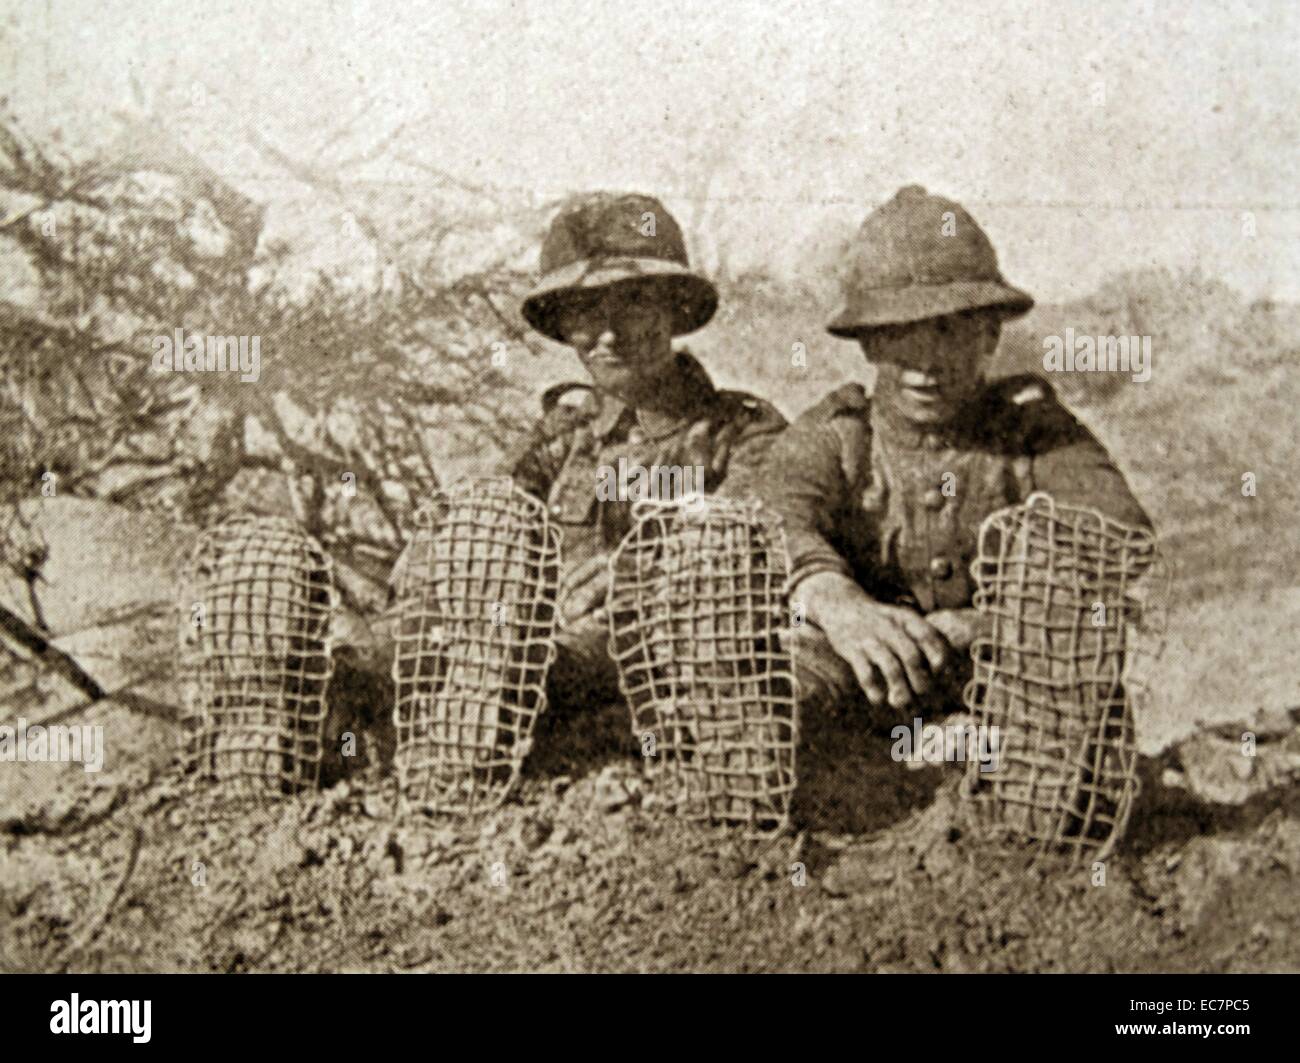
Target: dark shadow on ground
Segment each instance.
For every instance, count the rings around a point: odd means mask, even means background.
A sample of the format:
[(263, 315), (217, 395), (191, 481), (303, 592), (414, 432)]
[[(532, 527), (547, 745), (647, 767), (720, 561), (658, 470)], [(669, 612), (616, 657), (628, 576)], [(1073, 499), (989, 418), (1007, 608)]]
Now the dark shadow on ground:
[[(324, 754), (322, 766), (322, 785), (327, 788), (339, 780), (376, 764), (386, 773), (392, 768), (395, 745), (395, 732), (392, 716), (395, 697), (395, 687), (391, 676), (346, 647), (336, 652), (334, 674), (327, 694), (329, 710), (324, 738)], [(348, 755), (344, 737), (350, 732), (356, 739), (352, 753)]]
[(534, 728), (532, 750), (524, 765), (523, 778), (541, 779), (568, 776), (574, 778), (596, 772), (609, 763), (631, 760), (640, 753), (631, 733), (629, 710), (623, 701), (598, 700), (581, 704), (558, 704), (550, 706), (539, 716)]
[(532, 750), (524, 766), (524, 778), (577, 777), (598, 771), (607, 764), (639, 755), (640, 750), (632, 734), (630, 712), (619, 690), (617, 669), (607, 656), (574, 653), (569, 647), (560, 646), (549, 671), (547, 683), (548, 706), (535, 722)]
[(1240, 805), (1222, 805), (1201, 802), (1185, 790), (1161, 784), (1162, 759), (1144, 761), (1140, 770), (1141, 788), (1130, 815), (1127, 835), (1121, 844), (1125, 854), (1141, 857), (1166, 844), (1181, 846), (1196, 837), (1206, 836), (1247, 834), (1256, 829), (1266, 817), (1280, 808), (1289, 816), (1300, 817), (1300, 790), (1293, 788), (1268, 790), (1255, 795)]
[(873, 729), (849, 712), (804, 713), (797, 762), (798, 789), (796, 793), (793, 818), (796, 828), (840, 834), (868, 834), (888, 827), (933, 802), (936, 790), (949, 773), (960, 770), (960, 765), (910, 769), (890, 756), (894, 743), (887, 729)]

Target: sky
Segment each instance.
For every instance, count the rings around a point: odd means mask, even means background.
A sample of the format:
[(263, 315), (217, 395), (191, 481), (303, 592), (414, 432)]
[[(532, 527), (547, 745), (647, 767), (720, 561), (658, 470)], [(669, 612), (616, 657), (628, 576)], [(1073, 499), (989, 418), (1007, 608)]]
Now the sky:
[(114, 111), (146, 103), (163, 114), (177, 139), (237, 185), (273, 198), (278, 177), (239, 143), (247, 125), (293, 154), (332, 160), (356, 144), (328, 145), (327, 131), (367, 106), (357, 126), (372, 143), (391, 135), (386, 152), (361, 170), (376, 186), (413, 180), (412, 162), (515, 195), (544, 200), (584, 188), (627, 188), (658, 194), (683, 223), (700, 265), (763, 266), (786, 278), (819, 269), (871, 208), (911, 182), (962, 201), (995, 240), (1006, 276), (1045, 302), (1084, 296), (1112, 272), (1154, 265), (1201, 268), (1247, 294), (1300, 300), (1300, 197), (1296, 193), (1300, 129), (1300, 6), (1288, 1), (894, 3), (848, 0), (628, 4), (569, 0), (391, 3), (380, 0), (115, 0), (0, 0), (0, 79), (17, 113), (36, 128), (59, 128), (72, 145), (101, 135)]

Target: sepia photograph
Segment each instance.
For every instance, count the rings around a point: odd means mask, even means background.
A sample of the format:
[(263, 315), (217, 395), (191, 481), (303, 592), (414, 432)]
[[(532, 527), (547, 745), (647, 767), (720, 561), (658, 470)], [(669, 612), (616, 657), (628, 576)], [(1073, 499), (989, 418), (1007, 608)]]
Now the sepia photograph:
[[(6, 0), (0, 4), (0, 971), (16, 975), (637, 973), (1211, 975), (1300, 973), (1300, 432), (1299, 9), (1285, 1), (729, 0), (631, 5), (569, 0)], [(1090, 1035), (1250, 1036), (1252, 990), (1163, 989), (1158, 979), (1095, 1010)], [(146, 982), (45, 980), (42, 1031), (150, 1040)]]

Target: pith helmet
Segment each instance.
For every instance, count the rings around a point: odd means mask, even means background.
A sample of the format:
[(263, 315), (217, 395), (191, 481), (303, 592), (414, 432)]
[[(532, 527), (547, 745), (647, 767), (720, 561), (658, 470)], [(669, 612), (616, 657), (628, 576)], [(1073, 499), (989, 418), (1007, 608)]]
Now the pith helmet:
[(688, 334), (708, 322), (716, 310), (718, 295), (713, 284), (690, 269), (682, 232), (676, 221), (658, 200), (647, 195), (602, 193), (585, 194), (566, 202), (552, 222), (540, 252), (540, 281), (522, 302), (522, 314), (534, 329), (552, 338), (564, 341), (556, 326), (556, 312), (568, 302), (582, 298), (594, 290), (616, 284), (635, 283), (651, 289), (651, 297), (666, 300), (674, 310), (674, 335)]
[(1032, 297), (1007, 283), (999, 271), (996, 253), (988, 237), (964, 208), (952, 200), (929, 194), (920, 186), (907, 186), (865, 218), (854, 242), (850, 267), (844, 283), (844, 310), (827, 326), (830, 333), (847, 339), (874, 327), (909, 323), (967, 310), (1000, 308), (1009, 316), (1019, 316), (1034, 306)]

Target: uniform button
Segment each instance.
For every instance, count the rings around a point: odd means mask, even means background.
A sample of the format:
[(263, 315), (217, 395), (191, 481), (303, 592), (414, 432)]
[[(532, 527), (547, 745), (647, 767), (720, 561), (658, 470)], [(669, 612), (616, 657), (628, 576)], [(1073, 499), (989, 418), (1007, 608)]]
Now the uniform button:
[(923, 441), (926, 448), (931, 451), (938, 451), (944, 448), (944, 441), (941, 436), (933, 434), (927, 434)]
[(953, 574), (953, 565), (950, 559), (943, 557), (935, 557), (930, 563), (930, 572), (933, 577), (937, 579), (947, 579)]
[(639, 429), (634, 428), (629, 431), (628, 436), (629, 443), (636, 445), (642, 443), (644, 440), (644, 433)]
[(552, 504), (549, 508), (551, 515), (556, 516), (560, 516), (563, 512), (563, 505), (557, 502)]
[(931, 488), (924, 493), (922, 500), (925, 507), (930, 510), (936, 511), (942, 508), (944, 504), (944, 497), (939, 489), (935, 488)]

